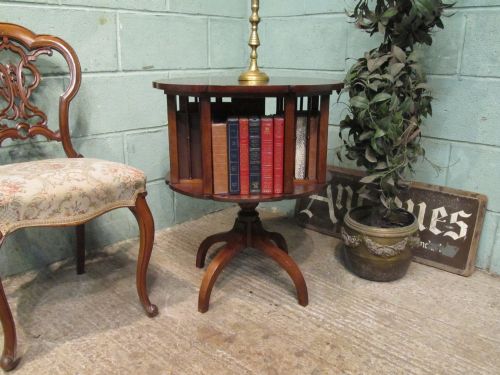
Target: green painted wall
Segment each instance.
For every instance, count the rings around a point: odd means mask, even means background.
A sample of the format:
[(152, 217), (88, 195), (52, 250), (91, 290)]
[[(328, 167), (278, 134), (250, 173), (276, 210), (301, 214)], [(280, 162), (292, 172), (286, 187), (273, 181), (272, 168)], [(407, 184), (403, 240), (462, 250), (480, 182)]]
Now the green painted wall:
[[(166, 99), (162, 92), (152, 88), (152, 81), (156, 79), (211, 71), (237, 74), (246, 63), (245, 41), (247, 33), (245, 0), (119, 0), (32, 0), (28, 1), (0, 1), (0, 21), (20, 24), (37, 33), (53, 34), (62, 37), (74, 47), (80, 58), (83, 72), (82, 87), (71, 109), (72, 134), (76, 147), (83, 155), (127, 163), (145, 170), (148, 178), (148, 200), (155, 218), (156, 228), (160, 229), (197, 217), (222, 207), (214, 202), (194, 200), (175, 194), (167, 188), (163, 180), (169, 165), (166, 120)], [(72, 228), (32, 228), (18, 231), (8, 237), (0, 253), (0, 274), (3, 276), (42, 266), (73, 255), (75, 237)], [(91, 222), (87, 238), (91, 249), (138, 235), (137, 224), (128, 209), (118, 209)], [(57, 57), (41, 61), (42, 70), (52, 74), (43, 81), (43, 94), (36, 97), (38, 103), (48, 109), (49, 121), (57, 121), (57, 98), (66, 83), (62, 58)], [(37, 158), (63, 156), (59, 144), (39, 142), (20, 147), (7, 146), (0, 149), (0, 164)]]
[[(84, 155), (124, 162), (145, 170), (148, 176), (149, 201), (154, 214), (157, 228), (164, 228), (220, 208), (220, 204), (188, 198), (172, 193), (162, 182), (169, 163), (165, 122), (165, 99), (162, 93), (151, 88), (151, 81), (158, 78), (211, 71), (236, 75), (247, 62), (249, 0), (48, 0), (0, 1), (0, 20), (22, 24), (38, 33), (49, 33), (61, 36), (74, 46), (81, 59), (84, 72), (82, 88), (71, 111), (75, 144)], [(445, 31), (436, 33), (435, 44), (426, 51), (426, 67), (437, 99), (434, 104), (434, 117), (427, 123), (424, 140), (429, 159), (446, 168), (438, 176), (428, 164), (419, 165), (416, 180), (484, 193), (489, 197), (488, 210), (477, 262), (478, 267), (500, 274), (500, 162), (500, 111), (496, 98), (500, 96), (500, 36), (496, 26), (500, 17), (500, 0), (459, 0), (454, 16), (445, 20)], [(377, 43), (351, 25), (343, 11), (355, 2), (347, 0), (261, 0), (261, 64), (271, 75), (294, 75), (327, 76), (341, 80), (352, 62), (345, 58), (356, 58)], [(5, 275), (44, 265), (72, 254), (74, 239), (72, 229), (23, 229), (10, 236), (0, 253), (0, 274)], [(92, 222), (89, 235), (90, 248), (94, 248), (137, 235), (136, 223), (128, 210), (120, 209)], [(61, 155), (59, 148), (40, 141), (23, 147), (6, 147), (0, 150), (0, 163)], [(40, 104), (55, 99), (65, 83), (61, 60), (53, 62), (44, 61), (42, 68), (52, 74), (43, 83), (46, 95), (38, 97)], [(337, 126), (345, 108), (333, 98), (331, 110), (329, 149), (329, 163), (339, 164), (334, 152), (339, 143)], [(277, 206), (290, 212), (294, 202), (284, 202)], [(52, 107), (48, 118), (56, 118)]]
[[(445, 30), (436, 32), (434, 46), (425, 49), (426, 58), (425, 64), (436, 99), (433, 105), (434, 117), (426, 123), (423, 140), (429, 159), (445, 168), (438, 176), (428, 163), (422, 163), (418, 168), (415, 180), (483, 193), (489, 197), (488, 208), (477, 260), (478, 267), (500, 274), (500, 108), (497, 101), (500, 96), (500, 34), (497, 29), (500, 18), (500, 0), (458, 0), (454, 16), (445, 20)], [(351, 0), (274, 0), (263, 2), (261, 14), (263, 18), (262, 35), (261, 61), (267, 72), (276, 75), (327, 75), (341, 80), (352, 63), (351, 58), (358, 58), (366, 51), (376, 46), (379, 42), (358, 29), (347, 19), (344, 10), (351, 8), (355, 2)], [(341, 98), (338, 104), (334, 99), (331, 108), (329, 147), (329, 164), (341, 165), (333, 150), (339, 146), (338, 125), (341, 117), (345, 116), (345, 98)]]

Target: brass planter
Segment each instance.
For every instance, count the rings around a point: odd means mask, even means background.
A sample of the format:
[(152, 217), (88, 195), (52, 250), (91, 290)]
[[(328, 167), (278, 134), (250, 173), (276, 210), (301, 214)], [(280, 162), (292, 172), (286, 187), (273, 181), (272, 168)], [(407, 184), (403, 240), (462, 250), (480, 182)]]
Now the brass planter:
[(389, 228), (376, 227), (363, 224), (359, 220), (371, 212), (372, 208), (364, 206), (351, 209), (344, 217), (344, 224), (341, 230), (342, 238), (344, 242), (344, 255), (346, 264), (351, 271), (363, 278), (375, 281), (391, 281), (399, 279), (405, 275), (411, 262), (412, 256), (411, 248), (419, 244), (419, 239), (417, 234), (418, 228), (418, 222), (413, 214), (402, 209), (397, 213), (405, 219), (405, 226)]

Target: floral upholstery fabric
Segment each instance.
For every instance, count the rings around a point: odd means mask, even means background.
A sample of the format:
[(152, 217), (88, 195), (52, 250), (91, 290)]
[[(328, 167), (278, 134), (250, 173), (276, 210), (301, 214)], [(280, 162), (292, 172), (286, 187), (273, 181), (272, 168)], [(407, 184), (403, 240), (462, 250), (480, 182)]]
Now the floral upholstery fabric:
[(138, 194), (145, 192), (146, 177), (142, 171), (123, 164), (101, 160), (85, 158), (76, 159), (52, 159), (5, 165), (0, 167), (0, 231), (4, 236), (10, 232), (23, 227), (36, 226), (80, 224), (109, 210), (120, 207), (134, 206)]

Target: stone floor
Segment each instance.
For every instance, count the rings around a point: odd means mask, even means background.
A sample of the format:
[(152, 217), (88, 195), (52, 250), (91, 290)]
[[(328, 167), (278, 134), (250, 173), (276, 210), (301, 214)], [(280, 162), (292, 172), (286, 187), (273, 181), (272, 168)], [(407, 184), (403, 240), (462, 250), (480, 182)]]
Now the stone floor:
[(19, 332), (19, 353), (22, 359), (16, 373), (23, 374), (349, 374), (500, 374), (500, 279), (480, 272), (466, 278), (413, 263), (406, 278), (396, 282), (383, 284), (362, 280), (346, 271), (338, 257), (339, 245), (338, 240), (298, 227), (290, 220), (269, 212), (262, 215), (268, 228), (281, 231), (288, 240), (291, 254), (303, 271), (310, 292), (310, 304), (305, 309), (297, 304), (292, 284), (285, 272), (258, 252), (250, 249), (239, 255), (220, 277), (213, 290), (210, 310), (205, 315), (197, 312), (198, 287), (204, 272), (194, 267), (197, 246), (205, 236), (232, 226), (236, 209), (229, 209), (157, 233), (149, 275), (151, 300), (160, 307), (160, 315), (153, 319), (146, 318), (139, 305), (134, 286), (134, 272), (137, 241), (127, 241), (111, 246), (89, 260), (86, 275), (76, 276), (73, 261), (60, 263), (40, 272), (32, 272), (5, 280), (6, 293), (11, 303)]

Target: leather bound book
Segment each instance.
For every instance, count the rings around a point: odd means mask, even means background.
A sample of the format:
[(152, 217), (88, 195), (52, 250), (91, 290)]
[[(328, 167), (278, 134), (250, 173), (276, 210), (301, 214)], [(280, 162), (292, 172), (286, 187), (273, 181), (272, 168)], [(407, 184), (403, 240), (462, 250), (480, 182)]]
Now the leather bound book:
[(188, 114), (185, 112), (178, 112), (176, 117), (178, 153), (179, 179), (187, 179), (191, 178), (190, 153), (190, 131), (189, 127)]
[(296, 133), (295, 168), (295, 179), (305, 179), (306, 175), (306, 165), (307, 133), (307, 114), (298, 114), (296, 121)]
[(274, 194), (283, 194), (284, 153), (284, 117), (278, 116), (274, 118), (274, 148), (273, 152), (274, 154), (273, 169), (274, 174), (273, 178), (274, 186), (273, 190)]
[(256, 116), (252, 116), (249, 120), (249, 171), (250, 189), (250, 193), (261, 193), (261, 145), (260, 118)]
[(308, 179), (313, 180), (317, 178), (316, 174), (317, 154), (318, 150), (317, 148), (318, 140), (319, 112), (314, 112), (309, 115), (308, 134), (307, 151), (308, 155), (307, 160), (307, 173)]
[(228, 194), (228, 163), (227, 140), (227, 128), (226, 123), (212, 123), (212, 145), (213, 167), (213, 174), (214, 194)]
[(202, 179), (202, 163), (201, 140), (200, 115), (199, 112), (189, 113), (190, 133), (190, 140), (191, 162), (191, 178), (196, 179)]
[(273, 125), (273, 121), (272, 117), (262, 117), (261, 120), (261, 193), (266, 194), (273, 194), (273, 176), (274, 172), (273, 167), (274, 156), (273, 155), (273, 140), (274, 136)]
[(227, 131), (228, 153), (228, 163), (229, 185), (229, 194), (240, 194), (240, 171), (239, 148), (239, 122), (238, 118), (230, 117), (227, 121)]
[(249, 185), (250, 187), (249, 178), (249, 122), (248, 118), (239, 118), (239, 133), (240, 165), (240, 195), (248, 195), (250, 192)]

